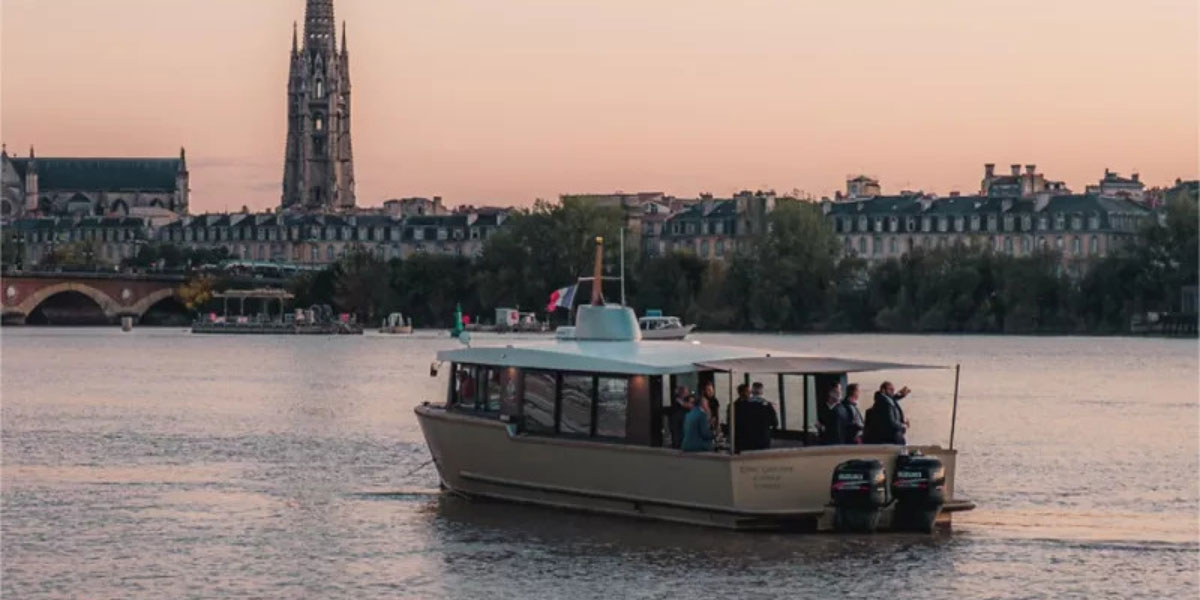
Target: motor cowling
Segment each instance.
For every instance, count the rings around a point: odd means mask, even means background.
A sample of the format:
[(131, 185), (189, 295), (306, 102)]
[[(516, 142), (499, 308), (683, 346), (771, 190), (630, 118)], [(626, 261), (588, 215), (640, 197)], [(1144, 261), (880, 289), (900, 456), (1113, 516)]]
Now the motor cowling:
[(834, 528), (839, 531), (872, 532), (877, 528), (880, 511), (889, 502), (885, 468), (879, 460), (852, 460), (841, 463), (834, 469), (831, 484), (831, 497), (835, 510)]
[(932, 532), (938, 515), (946, 501), (945, 480), (945, 468), (941, 460), (935, 457), (902, 455), (897, 458), (896, 471), (892, 479), (891, 493), (896, 503), (893, 515), (892, 529)]

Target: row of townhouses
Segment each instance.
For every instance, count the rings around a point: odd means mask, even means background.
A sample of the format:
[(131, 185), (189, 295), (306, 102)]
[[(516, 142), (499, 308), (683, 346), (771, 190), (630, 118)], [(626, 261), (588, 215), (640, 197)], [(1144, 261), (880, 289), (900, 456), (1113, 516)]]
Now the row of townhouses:
[[(1062, 182), (1049, 179), (1032, 165), (1012, 165), (1009, 174), (998, 174), (993, 164), (986, 165), (978, 194), (939, 197), (917, 191), (884, 196), (878, 180), (862, 175), (847, 178), (847, 191), (818, 201), (822, 211), (846, 253), (872, 262), (902, 256), (915, 249), (965, 245), (990, 248), (994, 252), (1017, 256), (1050, 249), (1059, 251), (1069, 270), (1080, 260), (1102, 257), (1129, 240), (1170, 196), (1183, 194), (1195, 199), (1198, 182), (1177, 181), (1174, 187), (1163, 190), (1146, 190), (1136, 174), (1128, 179), (1106, 169), (1104, 177), (1081, 194), (1074, 193)], [(805, 201), (764, 192), (742, 192), (728, 199), (715, 199), (708, 195), (686, 199), (655, 193), (574, 195), (562, 199), (584, 200), (622, 208), (627, 229), (639, 235), (644, 253), (654, 256), (674, 251), (692, 252), (706, 259), (723, 260), (768, 228), (770, 214), (779, 203)]]
[[(477, 257), (486, 239), (502, 226), (510, 209), (466, 206), (448, 210), (440, 197), (389, 200), (380, 208), (333, 212), (275, 211), (188, 215), (186, 165), (182, 151), (179, 159), (12, 159), (3, 152), (4, 237), (17, 242), (22, 264), (35, 266), (58, 247), (82, 241), (95, 262), (115, 265), (137, 254), (141, 245), (158, 242), (194, 248), (224, 248), (234, 257), (247, 260), (320, 266), (332, 263), (358, 245), (388, 260), (425, 252)], [(940, 197), (916, 191), (884, 196), (878, 180), (862, 175), (847, 178), (846, 192), (819, 201), (819, 207), (846, 253), (872, 262), (902, 256), (915, 249), (967, 245), (987, 247), (995, 252), (1018, 256), (1045, 249), (1059, 250), (1068, 268), (1078, 261), (1106, 255), (1131, 238), (1167, 197), (1180, 194), (1196, 196), (1197, 181), (1181, 182), (1166, 190), (1146, 190), (1136, 174), (1126, 179), (1111, 170), (1082, 194), (1073, 193), (1064, 183), (1046, 178), (1034, 165), (1012, 165), (1010, 173), (1000, 174), (988, 163), (977, 194)], [(649, 256), (686, 251), (711, 260), (725, 260), (768, 230), (771, 214), (780, 203), (809, 201), (746, 190), (725, 199), (706, 194), (684, 199), (657, 192), (563, 195), (562, 203), (581, 202), (621, 209), (629, 240)]]
[(58, 247), (83, 242), (96, 263), (117, 265), (124, 259), (136, 256), (141, 246), (155, 241), (190, 248), (225, 248), (232, 257), (248, 260), (321, 266), (334, 262), (355, 247), (363, 247), (384, 259), (403, 258), (416, 253), (436, 253), (475, 257), (481, 252), (484, 241), (502, 225), (507, 212), (494, 209), (456, 211), (448, 214), (401, 217), (387, 214), (330, 214), (244, 213), (185, 216), (158, 227), (144, 217), (55, 217), (20, 219), (5, 227), (21, 249), (23, 264), (37, 265)]

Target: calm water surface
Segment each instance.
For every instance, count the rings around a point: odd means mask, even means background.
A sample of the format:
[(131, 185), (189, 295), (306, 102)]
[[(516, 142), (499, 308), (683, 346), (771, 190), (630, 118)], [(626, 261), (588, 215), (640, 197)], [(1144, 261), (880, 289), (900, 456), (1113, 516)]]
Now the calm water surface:
[[(0, 590), (4, 598), (547, 598), (814, 597), (971, 598), (1099, 597), (1195, 598), (1200, 591), (1197, 346), (1193, 340), (904, 336), (785, 336), (699, 335), (699, 340), (856, 357), (962, 364), (958, 488), (981, 508), (956, 518), (951, 534), (861, 536), (746, 534), (442, 497), (411, 408), (421, 401), (440, 399), (444, 386), (427, 375), (433, 352), (456, 344), (448, 339), (374, 336), (326, 338), (192, 336), (179, 330), (6, 328), (0, 336), (2, 411)], [(890, 374), (916, 391), (905, 405), (914, 424), (913, 442), (947, 443), (952, 372)], [(873, 389), (879, 375), (860, 380)]]

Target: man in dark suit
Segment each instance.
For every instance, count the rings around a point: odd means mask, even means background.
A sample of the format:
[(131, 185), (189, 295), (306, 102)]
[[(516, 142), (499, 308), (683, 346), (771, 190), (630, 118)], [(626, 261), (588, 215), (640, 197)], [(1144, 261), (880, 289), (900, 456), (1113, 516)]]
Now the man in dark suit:
[(817, 404), (818, 431), (820, 439), (820, 443), (826, 445), (842, 443), (840, 439), (840, 432), (837, 426), (834, 410), (843, 399), (841, 382), (836, 382), (829, 390), (825, 401)]
[(751, 398), (748, 393), (748, 386), (742, 384), (737, 387), (738, 398), (733, 404), (735, 436), (734, 435), (735, 452), (766, 449), (770, 448), (771, 442), (771, 430), (776, 427), (778, 423), (776, 414), (773, 407), (764, 400), (760, 401)]
[(837, 419), (840, 443), (845, 444), (862, 444), (862, 435), (864, 428), (864, 419), (858, 407), (859, 388), (857, 383), (852, 383), (847, 386), (846, 399), (835, 407), (835, 412)]
[(900, 400), (906, 397), (910, 392), (909, 388), (904, 387), (897, 392), (891, 382), (885, 381), (874, 395), (874, 405), (867, 411), (864, 438), (864, 443), (906, 445), (906, 435), (908, 424), (900, 404)]

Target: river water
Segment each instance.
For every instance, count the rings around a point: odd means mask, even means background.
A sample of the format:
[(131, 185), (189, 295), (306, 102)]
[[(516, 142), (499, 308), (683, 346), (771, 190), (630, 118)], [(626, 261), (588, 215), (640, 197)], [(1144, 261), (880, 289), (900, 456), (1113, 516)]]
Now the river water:
[[(953, 533), (934, 535), (837, 536), (731, 532), (461, 499), (441, 495), (411, 408), (424, 400), (440, 400), (444, 385), (428, 376), (433, 352), (457, 343), (437, 336), (259, 337), (194, 336), (179, 330), (5, 328), (0, 336), (2, 430), (0, 588), (3, 598), (529, 598), (834, 597), (949, 598), (1195, 598), (1200, 591), (1197, 346), (1194, 340), (952, 336), (796, 336), (700, 335), (699, 340), (841, 356), (962, 365), (957, 492), (978, 502), (978, 510), (956, 515)], [(953, 375), (949, 370), (890, 374), (915, 390), (906, 403), (915, 442), (947, 443)], [(861, 382), (872, 389), (880, 376), (872, 373)]]

